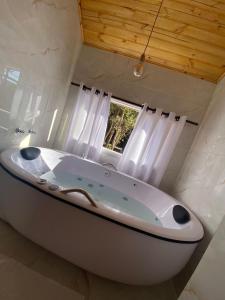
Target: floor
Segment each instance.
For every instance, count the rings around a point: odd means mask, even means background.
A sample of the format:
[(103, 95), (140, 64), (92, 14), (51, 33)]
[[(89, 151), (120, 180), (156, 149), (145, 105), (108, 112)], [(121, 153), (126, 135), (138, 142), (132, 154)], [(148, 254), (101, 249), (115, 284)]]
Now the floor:
[(49, 252), (23, 237), (2, 220), (0, 223), (0, 300), (26, 300), (30, 299), (34, 300), (38, 299), (45, 300), (57, 299), (70, 300), (127, 300), (176, 300), (174, 290), (171, 282), (167, 282), (153, 287), (146, 287), (130, 286), (110, 281), (89, 273), (77, 267)]
[(200, 262), (191, 277), (188, 283), (179, 298), (179, 300), (202, 300), (200, 299), (209, 300), (225, 300), (225, 217), (224, 217), (204, 254)]

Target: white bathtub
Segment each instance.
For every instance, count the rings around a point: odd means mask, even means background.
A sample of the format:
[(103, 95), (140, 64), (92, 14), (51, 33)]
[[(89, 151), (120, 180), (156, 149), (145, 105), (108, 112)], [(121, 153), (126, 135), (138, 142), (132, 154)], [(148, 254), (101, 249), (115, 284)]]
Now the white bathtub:
[[(166, 280), (177, 274), (186, 264), (198, 243), (203, 237), (203, 227), (197, 219), (189, 209), (190, 221), (184, 224), (179, 224), (174, 220), (173, 213), (174, 206), (180, 203), (168, 195), (153, 187), (140, 181), (87, 160), (81, 159), (73, 155), (49, 149), (40, 148), (41, 154), (38, 158), (28, 161), (22, 158), (19, 149), (10, 149), (1, 153), (0, 160), (0, 180), (1, 184), (0, 217), (6, 221), (19, 232), (36, 243), (84, 269), (110, 279), (128, 284), (147, 285), (158, 283)], [(78, 187), (87, 191), (95, 203), (91, 203), (83, 194), (77, 193), (62, 194), (62, 190)], [(48, 179), (46, 183), (40, 184), (40, 178)]]

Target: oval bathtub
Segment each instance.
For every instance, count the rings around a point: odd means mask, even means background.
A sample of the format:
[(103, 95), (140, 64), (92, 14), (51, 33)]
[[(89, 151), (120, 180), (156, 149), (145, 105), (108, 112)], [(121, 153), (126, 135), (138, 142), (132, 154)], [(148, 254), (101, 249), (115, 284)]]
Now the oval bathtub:
[[(110, 279), (128, 284), (143, 285), (150, 285), (164, 281), (174, 276), (185, 266), (199, 241), (203, 238), (203, 228), (197, 218), (187, 209), (190, 220), (182, 220), (175, 221), (174, 209), (180, 203), (173, 198), (152, 186), (88, 160), (82, 159), (70, 154), (50, 149), (40, 148), (41, 152), (40, 156), (32, 160), (27, 160), (22, 157), (19, 149), (10, 149), (1, 153), (0, 162), (1, 197), (0, 202), (0, 217), (22, 234), (36, 243), (71, 262), (89, 271)], [(78, 191), (74, 192), (75, 187)]]

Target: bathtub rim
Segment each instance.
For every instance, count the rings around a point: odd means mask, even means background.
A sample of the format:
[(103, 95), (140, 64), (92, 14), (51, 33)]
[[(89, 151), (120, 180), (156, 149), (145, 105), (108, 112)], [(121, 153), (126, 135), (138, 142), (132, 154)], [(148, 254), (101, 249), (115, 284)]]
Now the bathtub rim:
[(119, 221), (109, 217), (101, 214), (96, 211), (93, 211), (87, 208), (71, 202), (47, 191), (24, 179), (15, 174), (0, 162), (0, 166), (2, 170), (15, 179), (25, 184), (46, 195), (51, 197), (56, 200), (60, 201), (60, 202), (73, 207), (81, 210), (90, 214), (94, 215), (99, 218), (101, 218), (105, 220), (134, 231), (138, 233), (143, 234), (146, 236), (173, 243), (182, 244), (196, 244), (200, 242), (204, 237), (204, 233), (203, 235), (200, 239), (194, 240), (180, 240), (166, 237), (158, 235), (130, 225)]

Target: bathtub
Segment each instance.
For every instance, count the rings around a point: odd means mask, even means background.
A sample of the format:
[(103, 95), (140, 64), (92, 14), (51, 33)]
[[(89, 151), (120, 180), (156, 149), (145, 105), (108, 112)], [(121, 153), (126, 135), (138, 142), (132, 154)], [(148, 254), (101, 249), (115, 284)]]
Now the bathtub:
[(159, 283), (169, 279), (175, 275), (185, 266), (204, 233), (201, 224), (190, 210), (185, 209), (187, 220), (177, 219), (174, 213), (175, 207), (184, 207), (178, 201), (152, 186), (113, 170), (110, 168), (70, 154), (50, 149), (40, 148), (40, 155), (32, 160), (24, 159), (21, 155), (20, 149), (8, 149), (0, 154), (0, 179), (1, 184), (0, 217), (7, 222), (16, 230), (29, 239), (74, 264), (100, 276), (123, 283), (138, 285), (149, 285)]

